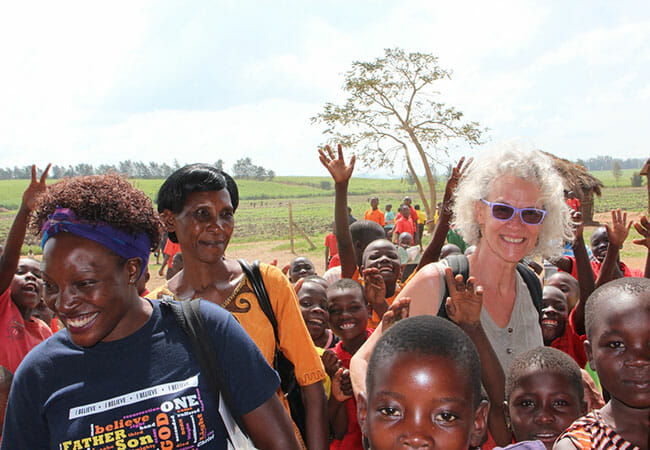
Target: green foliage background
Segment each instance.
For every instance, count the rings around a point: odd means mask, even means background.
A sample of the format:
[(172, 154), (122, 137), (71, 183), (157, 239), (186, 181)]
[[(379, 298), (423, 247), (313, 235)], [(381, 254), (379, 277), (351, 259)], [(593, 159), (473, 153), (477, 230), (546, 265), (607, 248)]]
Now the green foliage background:
[[(314, 257), (320, 257), (325, 235), (330, 231), (333, 218), (334, 196), (333, 184), (330, 177), (277, 177), (272, 181), (238, 180), (240, 192), (240, 206), (236, 213), (236, 226), (232, 242), (236, 244), (264, 240), (279, 240), (278, 248), (288, 248), (288, 208), (291, 201), (294, 221), (301, 226), (319, 248), (313, 252)], [(405, 195), (410, 195), (415, 203), (419, 203), (415, 187), (400, 179), (376, 179), (355, 177), (351, 180), (349, 202), (355, 218), (362, 218), (365, 211), (369, 206), (369, 198), (373, 195), (379, 195), (381, 209), (390, 202), (395, 210)], [(610, 171), (591, 172), (604, 183), (603, 196), (595, 199), (595, 210), (598, 214), (618, 207), (628, 211), (645, 211), (647, 207), (647, 188), (614, 187), (615, 181)], [(5, 208), (0, 214), (0, 242), (4, 241), (29, 180), (0, 180), (0, 207)], [(163, 180), (145, 179), (133, 179), (132, 183), (147, 194), (155, 203), (155, 196)], [(631, 244), (624, 248), (623, 255), (644, 256), (643, 249)], [(40, 252), (36, 237), (27, 237), (25, 253), (29, 247), (36, 253)], [(308, 246), (303, 238), (296, 238), (297, 251), (307, 255)], [(628, 185), (633, 170), (623, 170), (621, 181)], [(440, 196), (444, 187), (441, 181), (436, 188)], [(638, 236), (632, 227), (629, 240)], [(590, 236), (592, 229), (586, 229), (586, 239)], [(330, 189), (322, 189), (323, 184)]]

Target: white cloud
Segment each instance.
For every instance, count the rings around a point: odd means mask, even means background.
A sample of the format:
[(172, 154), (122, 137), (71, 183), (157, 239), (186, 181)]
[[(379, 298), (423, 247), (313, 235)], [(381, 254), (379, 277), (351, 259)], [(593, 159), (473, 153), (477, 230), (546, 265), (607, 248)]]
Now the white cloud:
[[(453, 81), (441, 83), (441, 100), (462, 110), (468, 120), (477, 120), (490, 129), (489, 137), (494, 141), (519, 135), (570, 159), (608, 153), (613, 148), (625, 148), (624, 157), (642, 149), (650, 88), (643, 75), (650, 70), (650, 21), (640, 4), (627, 17), (622, 6), (610, 17), (579, 15), (580, 6), (567, 7), (561, 2), (503, 0), (494, 2), (405, 0), (398, 2), (365, 1), (351, 6), (341, 0), (332, 4), (231, 2), (217, 5), (206, 1), (184, 9), (171, 2), (116, 2), (8, 3), (0, 7), (0, 52), (5, 70), (0, 72), (0, 166), (28, 164), (35, 160), (56, 158), (55, 163), (73, 164), (82, 159), (96, 164), (124, 159), (170, 161), (176, 158), (183, 162), (224, 159), (228, 166), (244, 155), (280, 174), (323, 174), (314, 147), (324, 140), (320, 127), (308, 121), (327, 101), (341, 102), (343, 74), (354, 60), (371, 60), (381, 55), (384, 47), (397, 47), (439, 55), (441, 67), (454, 69)], [(566, 28), (567, 14), (578, 14), (582, 27)], [(461, 144), (457, 151), (468, 152)]]

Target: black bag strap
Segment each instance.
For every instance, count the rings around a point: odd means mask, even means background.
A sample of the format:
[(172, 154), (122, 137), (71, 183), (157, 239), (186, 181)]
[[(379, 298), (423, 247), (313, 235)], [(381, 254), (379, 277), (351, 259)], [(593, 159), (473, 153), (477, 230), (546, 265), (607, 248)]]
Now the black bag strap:
[(534, 272), (526, 265), (518, 262), (517, 266), (517, 270), (526, 284), (530, 294), (531, 298), (540, 318), (542, 314), (542, 294), (543, 296), (540, 280)]
[(215, 400), (218, 409), (220, 394), (240, 429), (247, 435), (246, 429), (244, 426), (220, 367), (210, 336), (206, 332), (203, 319), (200, 310), (200, 299), (186, 300), (178, 302), (170, 298), (163, 298), (160, 303), (171, 310), (178, 325), (188, 337), (195, 355)]
[(261, 308), (271, 324), (273, 328), (274, 333), (277, 346), (279, 349), (279, 344), (278, 323), (271, 305), (267, 290), (266, 289), (263, 280), (258, 260), (253, 261), (252, 267), (245, 259), (238, 259), (239, 264), (249, 280), (250, 281)]
[[(469, 276), (469, 262), (467, 256), (461, 254), (459, 255), (451, 255), (445, 258), (448, 265), (452, 270), (454, 277), (459, 274), (463, 274), (463, 279), (467, 280)], [(449, 289), (446, 282), (446, 279), (440, 280), (445, 282), (445, 292), (439, 305), (438, 316), (449, 320), (446, 309), (446, 300), (449, 295)]]
[[(517, 263), (517, 270), (524, 281), (529, 291), (530, 296), (539, 316), (541, 317), (542, 312), (542, 289), (539, 279), (532, 270), (522, 263)], [(469, 262), (467, 256), (463, 255), (449, 255), (446, 259), (448, 265), (452, 270), (454, 277), (458, 274), (462, 274), (465, 281), (469, 276)], [(448, 319), (448, 317), (445, 305), (446, 299), (449, 295), (449, 290), (445, 280), (445, 292), (438, 310), (438, 316)]]

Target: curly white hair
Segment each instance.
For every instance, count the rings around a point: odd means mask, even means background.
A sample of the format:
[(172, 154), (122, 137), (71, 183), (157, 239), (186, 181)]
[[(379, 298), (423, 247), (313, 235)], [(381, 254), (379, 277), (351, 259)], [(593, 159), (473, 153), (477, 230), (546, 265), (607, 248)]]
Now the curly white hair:
[(476, 245), (480, 238), (480, 228), (475, 212), (475, 203), (488, 195), (493, 181), (499, 177), (508, 174), (538, 185), (542, 193), (543, 208), (547, 213), (541, 227), (536, 246), (528, 256), (543, 256), (548, 257), (560, 254), (564, 243), (573, 239), (569, 209), (564, 200), (562, 179), (554, 168), (550, 158), (528, 144), (518, 141), (507, 141), (494, 146), (475, 159), (460, 182), (454, 196), (453, 227), (469, 245)]

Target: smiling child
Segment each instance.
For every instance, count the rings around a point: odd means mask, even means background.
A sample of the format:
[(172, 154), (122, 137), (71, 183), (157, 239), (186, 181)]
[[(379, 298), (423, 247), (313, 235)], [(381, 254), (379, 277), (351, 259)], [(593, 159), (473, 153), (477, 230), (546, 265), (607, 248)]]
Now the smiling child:
[(554, 448), (559, 450), (600, 448), (607, 449), (637, 449), (648, 450), (650, 434), (650, 279), (629, 277), (615, 280), (595, 290), (587, 302), (585, 315), (587, 338), (585, 349), (591, 365), (597, 372), (602, 386), (610, 395), (610, 400), (602, 409), (594, 411), (575, 421), (563, 435)]
[(45, 181), (49, 167), (45, 171), (39, 181), (36, 177), (36, 169), (33, 165), (31, 183), (24, 192), (22, 202), (8, 235), (4, 250), (0, 258), (0, 328), (2, 332), (0, 339), (0, 364), (13, 373), (27, 353), (38, 344), (52, 335), (51, 331), (41, 320), (31, 318), (32, 310), (38, 306), (43, 294), (43, 284), (39, 262), (30, 258), (20, 258), (20, 251), (24, 240), (29, 219), (39, 195), (45, 191)]
[(585, 412), (584, 393), (581, 372), (576, 363), (565, 353), (550, 347), (538, 347), (522, 354), (515, 359), (509, 369), (506, 379), (506, 416), (514, 435), (516, 441), (541, 441), (550, 450), (558, 436), (576, 419)]
[(338, 338), (329, 328), (329, 315), (326, 289), (327, 283), (324, 279), (313, 275), (306, 277), (297, 294), (302, 316), (315, 346), (325, 350), (331, 348), (339, 342)]
[(434, 316), (417, 316), (400, 321), (387, 330), (379, 340), (370, 357), (366, 378), (367, 393), (359, 393), (359, 422), (372, 450), (399, 448), (439, 448), (449, 450), (466, 450), (471, 446), (479, 446), (487, 426), (488, 403), (481, 399), (481, 383), (479, 358), (475, 347), (467, 335), (458, 327), (449, 321)]
[[(351, 358), (371, 334), (372, 330), (367, 328), (368, 320), (368, 310), (363, 287), (356, 281), (349, 279), (341, 279), (328, 288), (327, 295), (331, 329), (341, 340), (333, 349), (343, 368), (349, 369)], [(333, 395), (329, 398), (328, 413), (335, 437), (330, 447), (332, 449), (362, 449), (362, 437), (357, 418), (357, 403), (348, 391), (349, 397), (342, 402)], [(345, 371), (345, 376), (349, 379), (349, 374)]]
[[(584, 368), (587, 361), (584, 349), (584, 342), (587, 336), (576, 333), (575, 318), (576, 312), (581, 312), (583, 309), (574, 308), (569, 314), (569, 309), (566, 295), (559, 289), (553, 286), (546, 285), (543, 290), (541, 324), (544, 345), (552, 347), (562, 351), (566, 353), (574, 359), (580, 368)], [(552, 276), (570, 276), (567, 274), (558, 274)]]

